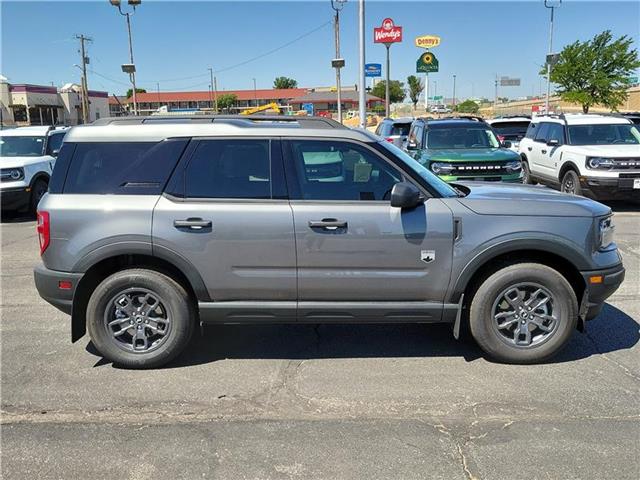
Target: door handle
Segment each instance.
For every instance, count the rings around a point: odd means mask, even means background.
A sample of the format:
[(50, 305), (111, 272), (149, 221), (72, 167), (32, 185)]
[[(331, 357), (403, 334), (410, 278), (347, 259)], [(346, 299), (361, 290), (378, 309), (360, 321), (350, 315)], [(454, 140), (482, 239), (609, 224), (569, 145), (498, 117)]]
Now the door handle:
[(309, 221), (308, 224), (310, 228), (314, 229), (318, 228), (328, 230), (336, 230), (339, 228), (347, 228), (347, 221), (338, 220), (333, 218), (326, 218), (319, 221)]
[(211, 228), (213, 223), (209, 220), (204, 220), (201, 218), (188, 218), (184, 220), (174, 220), (174, 227), (179, 229), (181, 228), (185, 228), (193, 230), (201, 230), (207, 228)]
[(541, 151), (542, 154), (546, 154), (547, 152), (548, 151), (544, 149), (542, 150)]
[(532, 151), (532, 147), (527, 147), (528, 151)]

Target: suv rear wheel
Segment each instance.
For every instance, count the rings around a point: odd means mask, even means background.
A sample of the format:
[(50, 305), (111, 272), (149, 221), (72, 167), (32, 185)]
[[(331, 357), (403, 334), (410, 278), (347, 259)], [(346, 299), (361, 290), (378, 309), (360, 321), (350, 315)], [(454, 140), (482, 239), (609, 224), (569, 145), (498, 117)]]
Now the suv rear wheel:
[(142, 269), (131, 269), (115, 273), (100, 283), (91, 296), (87, 308), (87, 325), (90, 336), (95, 346), (104, 357), (117, 364), (132, 368), (147, 368), (156, 367), (168, 362), (177, 356), (189, 342), (195, 321), (194, 307), (185, 289), (166, 275), (154, 271)]
[(568, 281), (557, 271), (544, 265), (533, 263), (522, 263), (506, 267), (489, 276), (479, 287), (472, 300), (470, 311), (470, 327), (473, 336), (484, 351), (496, 360), (511, 363), (534, 363), (546, 360), (559, 351), (569, 339), (576, 327), (578, 311), (576, 295)]

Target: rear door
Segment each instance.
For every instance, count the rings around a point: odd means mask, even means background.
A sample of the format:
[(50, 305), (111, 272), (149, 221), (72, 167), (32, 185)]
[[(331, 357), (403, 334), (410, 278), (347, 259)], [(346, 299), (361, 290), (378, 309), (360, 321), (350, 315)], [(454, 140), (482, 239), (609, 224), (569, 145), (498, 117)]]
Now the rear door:
[(215, 302), (237, 302), (236, 306), (250, 316), (252, 311), (244, 301), (261, 301), (268, 310), (268, 301), (288, 302), (285, 314), (295, 318), (296, 283), (296, 259), (292, 212), (287, 199), (279, 140), (260, 138), (215, 138), (193, 140), (176, 170), (168, 187), (155, 208), (153, 224), (154, 255), (178, 255), (197, 271), (202, 279), (209, 297)]
[(303, 316), (323, 315), (313, 309), (319, 305), (326, 307), (325, 314), (330, 317), (329, 309), (339, 316), (347, 313), (334, 311), (342, 305), (351, 305), (345, 311), (358, 304), (378, 305), (370, 315), (382, 315), (393, 309), (393, 301), (408, 309), (408, 302), (442, 302), (451, 267), (453, 225), (451, 212), (438, 198), (431, 198), (415, 209), (405, 210), (391, 207), (389, 199), (392, 187), (404, 179), (404, 174), (370, 146), (357, 142), (322, 139), (291, 139), (286, 144), (287, 177), (294, 217), (298, 263), (298, 284), (299, 314)]

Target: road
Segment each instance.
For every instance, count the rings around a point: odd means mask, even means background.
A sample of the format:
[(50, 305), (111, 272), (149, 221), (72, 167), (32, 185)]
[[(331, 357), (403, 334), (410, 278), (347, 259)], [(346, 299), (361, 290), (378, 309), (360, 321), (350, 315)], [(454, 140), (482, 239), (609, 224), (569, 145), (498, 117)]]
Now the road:
[(207, 328), (182, 357), (167, 368), (150, 371), (133, 371), (116, 368), (98, 358), (86, 338), (71, 345), (68, 318), (37, 297), (30, 271), (39, 260), (33, 220), (9, 218), (2, 224), (2, 320), (1, 324), (2, 470), (6, 479), (199, 479), (467, 479), (640, 479), (640, 212), (616, 206), (617, 239), (627, 267), (627, 278), (599, 318), (589, 323), (586, 334), (575, 333), (568, 348), (550, 363), (534, 366), (510, 366), (489, 362), (471, 341), (454, 341), (448, 326), (395, 325), (355, 326), (224, 326)]

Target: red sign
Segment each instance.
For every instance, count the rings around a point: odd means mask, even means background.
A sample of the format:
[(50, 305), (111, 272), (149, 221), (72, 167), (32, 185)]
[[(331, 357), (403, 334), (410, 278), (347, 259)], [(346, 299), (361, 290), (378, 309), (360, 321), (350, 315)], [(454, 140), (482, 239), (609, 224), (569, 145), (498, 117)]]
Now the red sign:
[(391, 43), (402, 42), (402, 27), (398, 26), (395, 26), (393, 21), (390, 17), (383, 20), (381, 27), (374, 28), (374, 43)]

